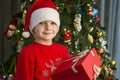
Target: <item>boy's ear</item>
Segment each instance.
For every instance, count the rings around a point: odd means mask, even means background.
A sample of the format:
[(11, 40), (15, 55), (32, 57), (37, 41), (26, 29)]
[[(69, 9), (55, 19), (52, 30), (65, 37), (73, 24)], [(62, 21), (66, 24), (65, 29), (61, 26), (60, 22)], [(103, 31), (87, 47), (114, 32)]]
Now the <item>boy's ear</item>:
[(32, 30), (32, 34), (36, 33), (35, 32), (35, 26)]

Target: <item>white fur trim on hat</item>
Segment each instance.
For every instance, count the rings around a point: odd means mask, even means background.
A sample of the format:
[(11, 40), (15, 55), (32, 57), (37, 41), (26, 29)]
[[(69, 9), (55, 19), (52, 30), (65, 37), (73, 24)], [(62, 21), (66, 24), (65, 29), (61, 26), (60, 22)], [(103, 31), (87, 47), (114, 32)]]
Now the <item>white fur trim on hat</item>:
[(38, 9), (34, 11), (31, 15), (30, 23), (29, 30), (30, 28), (30, 32), (32, 32), (32, 30), (35, 26), (41, 22), (46, 20), (50, 20), (56, 23), (59, 28), (60, 24), (60, 21), (59, 14), (55, 9), (49, 8), (40, 8), (42, 9)]

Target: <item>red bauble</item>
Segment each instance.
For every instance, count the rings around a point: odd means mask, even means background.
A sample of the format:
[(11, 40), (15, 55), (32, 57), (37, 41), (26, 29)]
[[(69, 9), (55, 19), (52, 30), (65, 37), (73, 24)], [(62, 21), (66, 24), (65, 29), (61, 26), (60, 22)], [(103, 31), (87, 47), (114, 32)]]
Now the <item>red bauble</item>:
[(95, 20), (98, 24), (100, 22), (100, 18), (98, 17), (97, 16)]
[(64, 33), (64, 38), (66, 39), (70, 39), (71, 37), (70, 31), (69, 30)]
[(91, 8), (87, 10), (88, 14), (92, 15), (93, 13), (93, 9)]

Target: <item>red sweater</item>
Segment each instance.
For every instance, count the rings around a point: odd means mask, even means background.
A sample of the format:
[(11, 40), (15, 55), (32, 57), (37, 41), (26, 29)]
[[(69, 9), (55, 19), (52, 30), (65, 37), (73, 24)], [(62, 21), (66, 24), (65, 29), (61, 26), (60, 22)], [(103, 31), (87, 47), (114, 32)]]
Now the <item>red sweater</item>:
[(65, 47), (62, 45), (54, 43), (53, 44), (49, 46), (50, 45), (44, 45), (34, 42), (33, 43), (23, 48), (21, 52), (19, 53), (18, 58), (16, 72), (16, 79), (14, 80), (51, 80), (51, 74), (63, 60), (70, 57), (66, 48), (67, 47)]

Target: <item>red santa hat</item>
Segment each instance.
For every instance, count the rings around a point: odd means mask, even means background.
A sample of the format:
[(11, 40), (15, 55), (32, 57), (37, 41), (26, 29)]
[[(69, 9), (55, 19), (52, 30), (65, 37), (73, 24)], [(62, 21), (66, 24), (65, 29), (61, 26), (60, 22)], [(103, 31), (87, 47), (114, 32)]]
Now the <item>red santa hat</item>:
[(13, 30), (15, 30), (17, 26), (18, 23), (19, 22), (15, 19), (11, 21), (9, 25), (9, 28)]
[(56, 23), (59, 28), (60, 24), (59, 13), (55, 5), (52, 1), (53, 0), (38, 0), (34, 2), (29, 8), (27, 12), (25, 20), (24, 31), (22, 35), (24, 38), (28, 38), (30, 35), (30, 33), (28, 31), (29, 29), (32, 34), (32, 32), (33, 28), (38, 24), (43, 21), (47, 20), (51, 20)]

